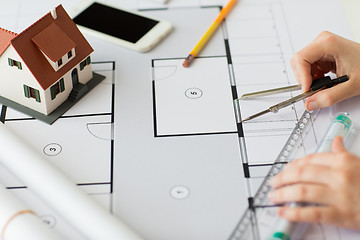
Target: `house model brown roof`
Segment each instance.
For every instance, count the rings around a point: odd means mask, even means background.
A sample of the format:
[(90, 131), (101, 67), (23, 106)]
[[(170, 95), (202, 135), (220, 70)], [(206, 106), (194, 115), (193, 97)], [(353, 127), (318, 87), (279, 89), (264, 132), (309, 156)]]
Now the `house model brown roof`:
[(77, 45), (71, 40), (71, 38), (64, 33), (55, 23), (51, 23), (51, 24), (39, 33), (32, 38), (32, 40), (44, 53), (48, 57), (54, 62), (58, 61), (62, 57)]
[[(31, 72), (44, 90), (51, 86), (65, 74), (72, 69), (89, 55), (93, 50), (90, 45), (61, 5), (55, 8), (57, 17), (54, 19), (50, 13), (47, 14), (11, 40), (11, 43)], [(45, 54), (52, 60), (55, 62), (58, 60), (74, 47), (76, 56), (56, 72), (43, 54)], [(0, 39), (2, 38), (0, 34)]]

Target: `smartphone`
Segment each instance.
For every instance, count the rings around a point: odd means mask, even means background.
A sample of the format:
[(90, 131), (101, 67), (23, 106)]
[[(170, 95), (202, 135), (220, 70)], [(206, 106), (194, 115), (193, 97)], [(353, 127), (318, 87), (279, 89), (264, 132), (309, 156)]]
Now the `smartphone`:
[(159, 3), (164, 4), (168, 3), (169, 0), (147, 0), (150, 1)]
[(172, 30), (172, 26), (169, 22), (148, 16), (135, 11), (121, 9), (112, 5), (106, 4), (99, 1), (81, 1), (69, 12), (74, 21), (78, 26), (80, 30), (105, 40), (139, 52), (144, 52), (148, 51), (164, 38)]

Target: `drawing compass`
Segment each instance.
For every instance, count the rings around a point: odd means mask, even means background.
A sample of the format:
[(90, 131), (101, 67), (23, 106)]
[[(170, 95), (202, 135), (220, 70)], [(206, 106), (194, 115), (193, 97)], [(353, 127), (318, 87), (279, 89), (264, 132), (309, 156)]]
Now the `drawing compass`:
[[(258, 117), (270, 112), (277, 113), (281, 109), (291, 105), (297, 102), (307, 98), (312, 95), (324, 89), (333, 87), (333, 86), (338, 84), (349, 80), (348, 76), (345, 75), (334, 79), (332, 79), (328, 76), (320, 78), (314, 80), (309, 90), (303, 93), (289, 99), (281, 102), (275, 105), (271, 106), (267, 109), (244, 119), (241, 122), (247, 121)], [(249, 93), (242, 95), (238, 100), (246, 100), (259, 97), (272, 95), (287, 92), (295, 91), (301, 89), (301, 85), (293, 85), (279, 88), (271, 89), (257, 92)]]

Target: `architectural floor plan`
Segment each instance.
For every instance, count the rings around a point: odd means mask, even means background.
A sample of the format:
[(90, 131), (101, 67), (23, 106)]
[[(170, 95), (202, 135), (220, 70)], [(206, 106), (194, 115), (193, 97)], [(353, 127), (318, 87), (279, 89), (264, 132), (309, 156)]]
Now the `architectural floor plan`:
[[(284, 109), (276, 114), (268, 114), (248, 122), (240, 123), (241, 119), (297, 94), (296, 92), (250, 100), (237, 100), (243, 93), (296, 84), (289, 62), (293, 54), (304, 46), (322, 30), (327, 29), (349, 37), (350, 33), (343, 18), (333, 20), (331, 11), (315, 19), (318, 25), (312, 26), (312, 21), (305, 19), (301, 24), (309, 28), (300, 28), (299, 16), (307, 4), (313, 4), (309, 14), (314, 14), (325, 2), (329, 9), (340, 9), (341, 1), (333, 0), (305, 1), (249, 0), (240, 1), (198, 57), (189, 68), (182, 68), (182, 62), (218, 14), (225, 0), (170, 0), (166, 6), (148, 1), (123, 0), (121, 6), (140, 10), (169, 21), (174, 25), (174, 31), (149, 53), (143, 54), (133, 52), (86, 35), (95, 51), (92, 57), (95, 71), (106, 76), (105, 80), (54, 124), (49, 126), (4, 107), (1, 116), (5, 123), (30, 143), (48, 159), (71, 177), (75, 182), (146, 239), (162, 240), (223, 239), (242, 239), (236, 233), (241, 218), (249, 206), (249, 200), (253, 197), (304, 111), (302, 102)], [(0, 180), (22, 199), (32, 199), (27, 202), (43, 216), (45, 222), (69, 239), (82, 239), (80, 235), (26, 190), (25, 186), (4, 169), (0, 169)], [(340, 240), (358, 238), (357, 233), (328, 226), (314, 225), (309, 228), (306, 239)], [(6, 25), (21, 29), (22, 23), (20, 15), (15, 19), (0, 18)], [(27, 1), (17, 1), (17, 11), (24, 12)], [(64, 7), (71, 6), (71, 1), (65, 1)], [(324, 111), (325, 120), (330, 111)]]

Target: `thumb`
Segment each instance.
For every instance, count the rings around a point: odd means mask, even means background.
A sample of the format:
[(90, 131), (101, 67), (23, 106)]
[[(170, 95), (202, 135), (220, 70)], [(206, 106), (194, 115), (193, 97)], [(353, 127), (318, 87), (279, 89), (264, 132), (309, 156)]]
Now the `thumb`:
[(339, 153), (345, 151), (346, 151), (343, 141), (343, 137), (342, 136), (338, 136), (336, 137), (335, 137), (332, 143), (332, 152), (335, 153)]
[(328, 89), (322, 90), (310, 97), (309, 97), (305, 103), (305, 106), (308, 111), (312, 111), (318, 109), (327, 107), (335, 104), (336, 103), (341, 101), (352, 96), (353, 96), (353, 89), (350, 84), (349, 86), (349, 81), (344, 83), (338, 84), (338, 85)]

